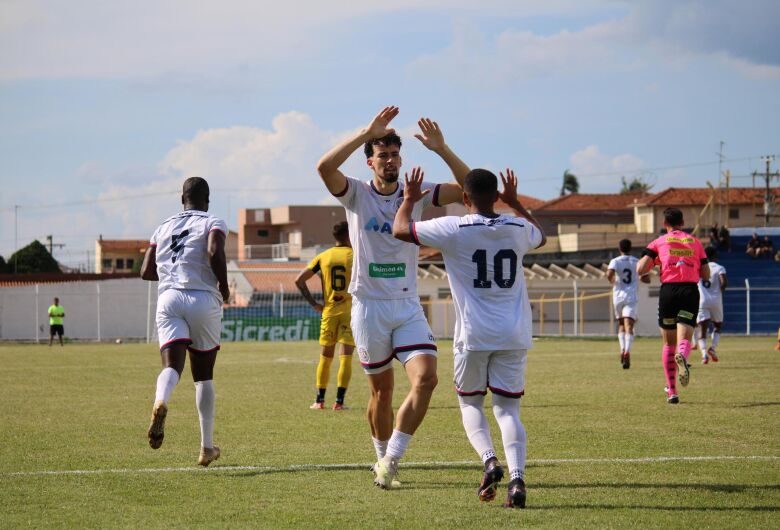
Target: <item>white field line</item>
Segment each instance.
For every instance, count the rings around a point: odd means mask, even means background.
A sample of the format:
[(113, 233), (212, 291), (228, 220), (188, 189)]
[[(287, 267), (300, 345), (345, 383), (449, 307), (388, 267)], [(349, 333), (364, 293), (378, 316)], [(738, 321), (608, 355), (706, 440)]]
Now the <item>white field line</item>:
[[(20, 477), (78, 475), (166, 473), (210, 473), (244, 471), (254, 471), (260, 474), (303, 471), (369, 469), (372, 463), (346, 463), (344, 464), (303, 464), (284, 466), (218, 466), (206, 469), (194, 467), (144, 468), (115, 468), (84, 470), (54, 470), (34, 471), (0, 472), (0, 477)], [(780, 456), (659, 456), (657, 457), (623, 458), (586, 458), (534, 459), (526, 461), (528, 466), (551, 464), (616, 464), (713, 461), (779, 461)], [(480, 467), (474, 459), (461, 461), (440, 462), (434, 461), (404, 462), (399, 465), (403, 468), (432, 467), (448, 468), (466, 465)]]

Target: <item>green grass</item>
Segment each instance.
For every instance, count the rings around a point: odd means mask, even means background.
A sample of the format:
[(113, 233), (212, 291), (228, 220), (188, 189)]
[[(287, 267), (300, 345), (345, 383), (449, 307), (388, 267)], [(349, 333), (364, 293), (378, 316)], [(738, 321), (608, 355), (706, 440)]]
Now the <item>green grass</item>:
[[(680, 406), (666, 405), (658, 340), (642, 339), (636, 342), (630, 371), (619, 368), (616, 341), (543, 339), (530, 353), (522, 417), (528, 432), (528, 510), (503, 510), (498, 502), (480, 505), (474, 493), (481, 474), (479, 462), (462, 429), (456, 397), (452, 390), (452, 359), (449, 342), (440, 344), (440, 384), (425, 422), (415, 436), (405, 460), (413, 465), (401, 468), (402, 489), (385, 491), (374, 488), (367, 468), (293, 469), (302, 464), (356, 464), (373, 462), (374, 453), (364, 415), (368, 387), (356, 360), (348, 401), (351, 411), (310, 411), (318, 346), (314, 343), (226, 343), (216, 366), (217, 414), (215, 440), (223, 449), (222, 458), (207, 470), (196, 470), (199, 437), (193, 385), (187, 370), (172, 399), (163, 447), (155, 452), (148, 447), (145, 435), (160, 361), (154, 345), (67, 345), (63, 347), (0, 344), (0, 527), (136, 527), (441, 528), (540, 527), (679, 527), (780, 528), (780, 459), (639, 462), (543, 462), (552, 459), (619, 459), (666, 456), (780, 457), (780, 353), (772, 351), (772, 338), (724, 338), (718, 364), (694, 365), (690, 387), (682, 389)], [(397, 404), (408, 388), (400, 367), (396, 364)], [(104, 470), (93, 474), (28, 474), (35, 471)], [(444, 465), (417, 465), (413, 462), (440, 462)], [(491, 417), (494, 439), (501, 439)]]

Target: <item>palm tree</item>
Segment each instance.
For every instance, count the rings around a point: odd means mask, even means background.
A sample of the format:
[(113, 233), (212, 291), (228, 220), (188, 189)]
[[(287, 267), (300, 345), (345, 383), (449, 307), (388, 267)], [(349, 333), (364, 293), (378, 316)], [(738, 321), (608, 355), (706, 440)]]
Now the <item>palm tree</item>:
[(564, 196), (567, 192), (572, 193), (578, 193), (579, 189), (579, 185), (577, 177), (567, 169), (566, 169), (563, 175), (563, 180), (561, 189), (560, 196)]

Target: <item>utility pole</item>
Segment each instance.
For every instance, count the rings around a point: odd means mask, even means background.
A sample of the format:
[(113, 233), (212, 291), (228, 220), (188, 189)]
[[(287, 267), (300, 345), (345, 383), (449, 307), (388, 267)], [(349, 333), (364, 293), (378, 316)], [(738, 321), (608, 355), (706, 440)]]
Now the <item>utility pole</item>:
[(53, 235), (48, 235), (47, 234), (46, 239), (48, 243), (49, 252), (52, 256), (53, 258), (53, 248), (56, 247), (59, 249), (64, 247), (66, 245), (64, 244), (54, 244), (53, 241)]
[[(725, 143), (723, 140), (721, 140), (718, 155), (718, 185), (719, 189), (721, 184), (723, 175), (722, 170), (723, 154), (723, 150)], [(723, 224), (723, 208), (722, 201), (719, 201), (718, 206), (718, 220), (722, 226)], [(728, 212), (726, 212), (726, 216), (728, 217)], [(727, 196), (728, 194), (728, 187), (727, 189)], [(728, 197), (726, 200), (728, 201)]]
[[(766, 169), (763, 175), (765, 181), (764, 210), (763, 214), (765, 227), (769, 226), (770, 217), (776, 217), (773, 213), (774, 202), (774, 198), (771, 193), (771, 179), (774, 177), (780, 178), (780, 172), (771, 173), (770, 169), (771, 167), (771, 162), (775, 159), (774, 155), (762, 156), (761, 158), (766, 164)], [(760, 173), (753, 172), (754, 179)]]
[[(14, 253), (18, 252), (18, 213), (19, 205), (14, 205)], [(18, 271), (17, 262), (18, 264), (18, 254), (14, 260), (14, 273), (16, 274)]]

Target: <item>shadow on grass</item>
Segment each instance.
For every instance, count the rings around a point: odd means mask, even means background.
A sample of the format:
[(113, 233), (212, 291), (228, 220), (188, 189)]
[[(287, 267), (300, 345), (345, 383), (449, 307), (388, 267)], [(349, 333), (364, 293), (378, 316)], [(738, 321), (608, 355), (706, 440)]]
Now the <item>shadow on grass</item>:
[(780, 405), (780, 402), (751, 402), (747, 403), (735, 405), (734, 406), (738, 408), (748, 408), (759, 407), (776, 406)]

